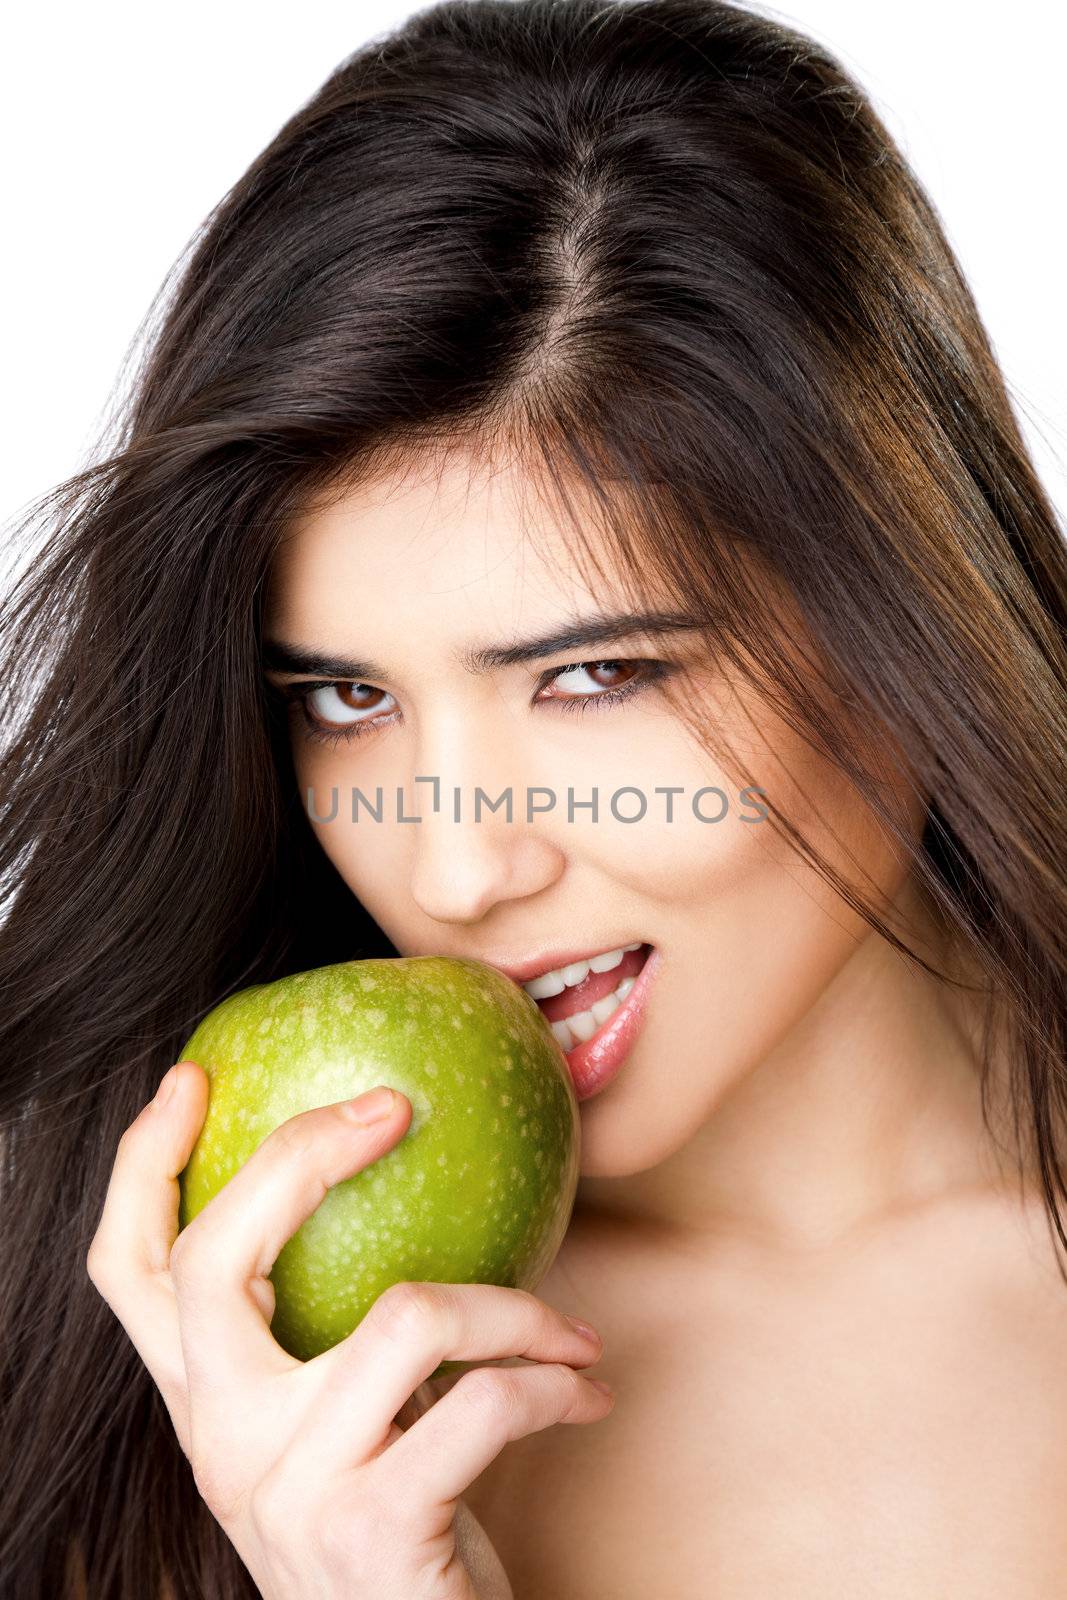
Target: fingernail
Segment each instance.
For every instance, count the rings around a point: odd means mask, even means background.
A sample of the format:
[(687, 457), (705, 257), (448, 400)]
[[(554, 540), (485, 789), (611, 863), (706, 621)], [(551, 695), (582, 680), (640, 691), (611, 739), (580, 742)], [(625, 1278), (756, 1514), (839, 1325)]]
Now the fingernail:
[(394, 1091), (387, 1087), (377, 1087), (341, 1104), (341, 1114), (359, 1126), (367, 1126), (381, 1121), (387, 1118), (393, 1110), (396, 1098)]
[(586, 1380), (595, 1386), (596, 1388), (612, 1398), (615, 1398), (615, 1390), (609, 1385), (596, 1378), (589, 1378)]
[(155, 1097), (154, 1103), (161, 1108), (167, 1105), (172, 1098), (176, 1087), (176, 1067), (172, 1065), (161, 1081)]
[(579, 1333), (591, 1342), (597, 1345), (602, 1343), (601, 1337), (597, 1331), (588, 1324), (574, 1317), (564, 1314), (566, 1318)]

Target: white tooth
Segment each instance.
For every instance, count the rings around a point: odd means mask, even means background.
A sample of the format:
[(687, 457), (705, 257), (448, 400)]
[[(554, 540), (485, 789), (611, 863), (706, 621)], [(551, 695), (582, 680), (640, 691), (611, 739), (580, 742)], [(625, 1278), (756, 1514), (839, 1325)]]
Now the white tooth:
[(566, 1020), (571, 1030), (578, 1040), (584, 1042), (591, 1038), (598, 1026), (595, 1018), (590, 1010), (584, 1010), (569, 1016)]
[(625, 952), (633, 951), (641, 948), (641, 942), (637, 942), (635, 943), (627, 944), (622, 947)]
[(625, 999), (632, 989), (636, 980), (632, 976), (626, 978), (619, 984), (614, 992), (618, 997), (620, 1001)]
[(598, 1025), (603, 1025), (621, 1002), (618, 996), (614, 993), (610, 993), (597, 1001), (589, 1008)]
[(623, 960), (623, 952), (621, 948), (596, 956), (589, 960), (589, 967), (594, 972), (599, 973), (613, 969)]
[(588, 974), (591, 964), (587, 961), (579, 961), (565, 966), (560, 970), (566, 986), (574, 986), (581, 982)]
[(574, 1042), (569, 1025), (565, 1019), (551, 1023), (552, 1031), (562, 1049), (566, 1051), (572, 1048)]
[(553, 970), (523, 984), (524, 989), (536, 1000), (553, 996), (561, 993), (566, 986), (562, 977), (558, 971)]

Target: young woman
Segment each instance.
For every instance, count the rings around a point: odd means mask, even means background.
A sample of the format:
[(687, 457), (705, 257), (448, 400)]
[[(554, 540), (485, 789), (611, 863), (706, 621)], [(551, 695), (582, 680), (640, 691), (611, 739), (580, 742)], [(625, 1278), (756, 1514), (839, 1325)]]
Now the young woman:
[[(165, 297), (114, 449), (40, 507), (51, 538), (5, 601), (0, 967), (3, 1104), (0, 1559), (7, 1599), (528, 1600), (938, 1595), (1045, 1600), (1067, 1592), (1067, 1236), (1063, 1223), (1067, 902), (1067, 556), (974, 305), (933, 210), (856, 83), (814, 42), (720, 0), (450, 0), (347, 59), (222, 200)], [(535, 1295), (483, 1284), (404, 1283), (386, 1292), (347, 1341), (303, 1365), (270, 1338), (272, 1260), (325, 1192), (403, 1139), (412, 1109), (403, 1094), (311, 1111), (283, 1125), (179, 1237), (176, 1186), (207, 1109), (205, 1071), (176, 1057), (199, 1017), (235, 988), (348, 958), (434, 954), (481, 958), (530, 986), (560, 1038), (580, 1099), (583, 1177), (566, 1243)], [(399, 809), (353, 821), (346, 796), (380, 789)], [(473, 816), (475, 790), (516, 804)]]

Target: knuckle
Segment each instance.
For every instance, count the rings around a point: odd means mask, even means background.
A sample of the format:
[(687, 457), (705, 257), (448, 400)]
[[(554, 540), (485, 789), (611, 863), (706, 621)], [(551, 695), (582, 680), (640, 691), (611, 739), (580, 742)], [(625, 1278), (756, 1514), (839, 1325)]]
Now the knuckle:
[(235, 1521), (245, 1497), (241, 1489), (231, 1481), (223, 1466), (214, 1458), (205, 1456), (194, 1449), (189, 1462), (197, 1491), (219, 1522), (224, 1525)]
[(471, 1370), (460, 1378), (455, 1387), (461, 1391), (466, 1405), (472, 1409), (481, 1424), (497, 1432), (509, 1433), (519, 1415), (521, 1404), (521, 1390), (515, 1378), (515, 1369), (484, 1367)]
[(146, 1105), (131, 1123), (127, 1125), (119, 1137), (116, 1147), (115, 1162), (127, 1159), (134, 1148), (140, 1141), (146, 1126), (146, 1114), (149, 1109)]
[(586, 1379), (567, 1364), (551, 1364), (553, 1371), (558, 1375), (555, 1379), (562, 1407), (561, 1416), (567, 1416), (586, 1406), (589, 1393), (589, 1387)]
[(169, 1264), (172, 1275), (176, 1277), (184, 1274), (188, 1267), (188, 1258), (191, 1241), (195, 1243), (195, 1238), (192, 1232), (192, 1223), (179, 1232), (171, 1245), (169, 1259)]
[(515, 1288), (508, 1288), (505, 1292), (516, 1297), (523, 1306), (531, 1321), (547, 1329), (550, 1335), (556, 1334), (562, 1314), (531, 1291)]
[(321, 1154), (322, 1120), (319, 1110), (297, 1114), (281, 1124), (268, 1136), (272, 1155), (286, 1162), (302, 1163), (317, 1153)]
[(116, 1148), (116, 1154), (125, 1155), (137, 1139), (140, 1127), (139, 1118), (125, 1127), (118, 1140)]
[(431, 1340), (439, 1327), (442, 1311), (442, 1296), (434, 1284), (404, 1281), (389, 1286), (376, 1300), (370, 1313), (374, 1326), (390, 1340), (404, 1344), (417, 1344)]
[[(493, 1285), (494, 1297), (501, 1293), (509, 1297), (518, 1304), (529, 1317), (538, 1321), (543, 1321), (548, 1311), (546, 1304), (530, 1291), (512, 1287), (503, 1287), (499, 1289)], [(482, 1286), (474, 1285), (475, 1291)]]
[(105, 1282), (106, 1272), (106, 1258), (102, 1245), (94, 1238), (85, 1259), (85, 1268), (88, 1278), (99, 1291)]
[(117, 1302), (127, 1291), (129, 1280), (128, 1272), (124, 1275), (111, 1250), (103, 1242), (94, 1242), (85, 1259), (86, 1275), (100, 1297), (114, 1309)]
[(376, 1548), (381, 1548), (388, 1527), (382, 1511), (362, 1494), (358, 1499), (349, 1498), (341, 1505), (329, 1500), (320, 1506), (311, 1524), (310, 1543), (327, 1562), (338, 1564), (341, 1570), (350, 1571), (357, 1566), (365, 1578), (369, 1575), (369, 1567)]
[(180, 1231), (171, 1246), (169, 1256), (169, 1271), (175, 1284), (188, 1285), (195, 1282), (200, 1262), (204, 1259), (203, 1242), (207, 1232), (207, 1225), (195, 1219)]
[(397, 1579), (398, 1539), (408, 1543), (416, 1534), (418, 1524), (410, 1515), (410, 1494), (387, 1473), (382, 1475), (380, 1460), (360, 1468), (343, 1483), (334, 1480), (320, 1489), (313, 1506), (309, 1503), (306, 1525), (308, 1541), (332, 1569), (349, 1576), (355, 1567), (371, 1594), (382, 1592), (387, 1578), (394, 1587)]
[(248, 1498), (248, 1516), (260, 1540), (268, 1546), (276, 1540), (281, 1529), (291, 1536), (298, 1507), (298, 1493), (296, 1487), (276, 1470), (272, 1470), (254, 1487)]

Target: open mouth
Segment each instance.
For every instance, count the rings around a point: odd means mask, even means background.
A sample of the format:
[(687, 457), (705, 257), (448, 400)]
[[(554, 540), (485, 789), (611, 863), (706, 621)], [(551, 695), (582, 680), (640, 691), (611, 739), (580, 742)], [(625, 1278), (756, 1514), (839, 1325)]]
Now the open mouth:
[(617, 948), (551, 971), (521, 985), (539, 1006), (564, 1052), (591, 1040), (626, 1000), (653, 947), (648, 943)]

